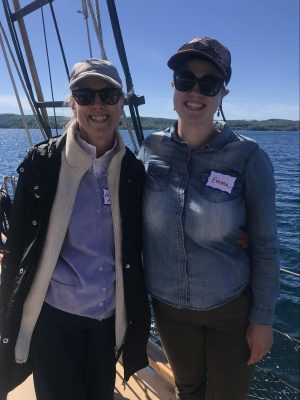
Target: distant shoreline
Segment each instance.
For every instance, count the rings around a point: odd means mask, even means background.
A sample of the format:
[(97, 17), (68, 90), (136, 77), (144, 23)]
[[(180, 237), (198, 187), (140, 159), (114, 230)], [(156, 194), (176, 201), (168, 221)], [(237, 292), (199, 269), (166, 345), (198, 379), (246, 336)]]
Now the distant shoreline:
[[(300, 131), (300, 126), (299, 121), (282, 119), (269, 119), (267, 120), (228, 120), (227, 123), (232, 129), (250, 131)], [(165, 129), (173, 124), (175, 120), (162, 118), (148, 117), (140, 117), (142, 125), (144, 130), (161, 130)], [(24, 127), (21, 116), (17, 114), (0, 114), (0, 129), (24, 129)], [(37, 129), (39, 128), (35, 120), (33, 115), (27, 115), (25, 116), (29, 129)], [(62, 116), (58, 116), (56, 117), (58, 128), (64, 128), (69, 118)], [(55, 120), (53, 116), (49, 117), (50, 124), (54, 129), (55, 125)], [(132, 128), (131, 118), (127, 118), (130, 127)], [(121, 124), (120, 128), (122, 128)]]

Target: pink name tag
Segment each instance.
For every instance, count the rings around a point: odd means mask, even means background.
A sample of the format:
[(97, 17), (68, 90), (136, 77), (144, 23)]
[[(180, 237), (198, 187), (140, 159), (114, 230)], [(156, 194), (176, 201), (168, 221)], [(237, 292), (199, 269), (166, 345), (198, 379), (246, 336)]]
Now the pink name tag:
[(211, 172), (206, 185), (207, 186), (224, 191), (228, 193), (231, 193), (232, 189), (233, 189), (236, 178), (229, 175), (222, 174), (214, 171), (211, 171)]

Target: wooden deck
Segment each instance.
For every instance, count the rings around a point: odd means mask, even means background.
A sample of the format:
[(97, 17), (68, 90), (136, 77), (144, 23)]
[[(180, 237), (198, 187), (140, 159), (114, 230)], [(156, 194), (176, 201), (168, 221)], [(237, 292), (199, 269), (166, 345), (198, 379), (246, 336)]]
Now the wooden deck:
[[(174, 390), (172, 386), (167, 384), (165, 380), (161, 377), (150, 367), (143, 370), (130, 379), (124, 391), (122, 384), (122, 376), (121, 368), (118, 364), (118, 369), (116, 381), (115, 394), (115, 400), (127, 399), (128, 400), (175, 400)], [(7, 400), (36, 400), (33, 384), (32, 375), (25, 382), (8, 395)]]
[[(131, 377), (127, 384), (125, 390), (122, 385), (123, 369), (119, 362), (117, 365), (117, 370), (115, 392), (115, 400), (127, 399), (128, 400), (175, 400), (174, 387), (174, 381), (172, 373), (165, 355), (161, 348), (155, 344), (149, 341), (148, 344), (148, 348), (149, 366)], [(24, 383), (8, 394), (7, 400), (36, 400), (32, 376), (30, 376)], [(0, 263), (1, 261), (1, 252), (0, 254)], [(0, 266), (0, 274), (1, 272), (1, 264)]]
[[(173, 377), (164, 355), (159, 347), (149, 342), (148, 349), (149, 359), (150, 365), (133, 376), (128, 382), (125, 389), (122, 385), (123, 368), (119, 362), (117, 365), (117, 371), (115, 391), (115, 400), (120, 400), (124, 399), (131, 400), (175, 400)], [(7, 400), (36, 400), (33, 384), (32, 375), (25, 382), (8, 395)]]

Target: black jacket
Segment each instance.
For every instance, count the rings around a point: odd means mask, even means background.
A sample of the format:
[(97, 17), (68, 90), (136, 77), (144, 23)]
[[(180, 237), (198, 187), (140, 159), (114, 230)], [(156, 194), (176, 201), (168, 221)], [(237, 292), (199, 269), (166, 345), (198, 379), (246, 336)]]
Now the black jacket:
[[(17, 364), (14, 360), (14, 350), (20, 326), (23, 305), (32, 284), (43, 247), (52, 206), (56, 191), (61, 163), (61, 152), (65, 144), (65, 135), (36, 146), (31, 150), (18, 168), (19, 178), (13, 206), (8, 240), (2, 264), (0, 294), (0, 394), (4, 395), (21, 383), (32, 371), (30, 359), (30, 354), (27, 363)], [(124, 292), (128, 326), (123, 351), (124, 380), (128, 380), (131, 375), (148, 364), (146, 352), (146, 345), (148, 340), (150, 323), (150, 311), (144, 284), (141, 258), (142, 246), (142, 201), (144, 177), (144, 167), (127, 148), (122, 161), (120, 178), (119, 199), (123, 239), (122, 248)]]

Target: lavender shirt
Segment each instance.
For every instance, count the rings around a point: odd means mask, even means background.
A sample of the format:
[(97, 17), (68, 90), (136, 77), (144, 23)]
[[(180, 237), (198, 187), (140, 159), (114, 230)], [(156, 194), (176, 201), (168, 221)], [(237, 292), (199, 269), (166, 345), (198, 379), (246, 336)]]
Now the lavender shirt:
[(94, 156), (93, 165), (83, 177), (80, 183), (67, 232), (48, 290), (45, 301), (52, 306), (69, 313), (101, 320), (114, 314), (115, 306), (115, 272), (114, 239), (110, 200), (107, 183), (107, 170), (115, 151), (115, 146), (99, 158), (96, 158), (96, 148), (84, 141), (78, 135), (76, 139), (78, 144), (88, 153)]

